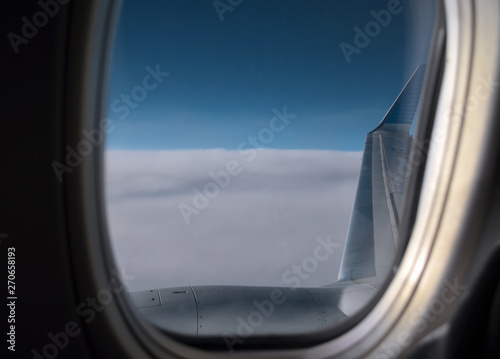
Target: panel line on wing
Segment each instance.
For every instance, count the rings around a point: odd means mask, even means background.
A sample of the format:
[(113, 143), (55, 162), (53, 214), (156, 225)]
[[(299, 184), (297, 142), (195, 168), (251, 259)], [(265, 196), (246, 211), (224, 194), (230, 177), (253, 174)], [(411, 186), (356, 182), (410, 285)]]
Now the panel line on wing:
[(390, 166), (388, 166), (389, 161), (388, 160), (385, 148), (384, 140), (382, 134), (379, 134), (380, 158), (383, 179), (385, 192), (386, 194), (387, 206), (394, 240), (394, 244), (397, 245), (397, 240), (398, 226), (399, 220), (396, 206), (393, 194), (394, 193), (394, 189), (391, 181), (387, 174), (388, 169), (389, 170)]

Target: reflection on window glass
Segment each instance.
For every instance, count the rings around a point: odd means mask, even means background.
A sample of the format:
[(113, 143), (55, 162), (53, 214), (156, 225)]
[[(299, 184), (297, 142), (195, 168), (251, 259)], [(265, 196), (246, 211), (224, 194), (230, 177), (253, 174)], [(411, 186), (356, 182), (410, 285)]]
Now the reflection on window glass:
[(108, 219), (115, 260), (128, 276), (124, 279), (135, 303), (148, 318), (163, 329), (182, 334), (220, 336), (232, 351), (244, 335), (288, 334), (310, 332), (342, 322), (362, 307), (376, 292), (392, 262), (397, 244), (397, 232), (412, 136), (433, 26), (434, 1), (386, 1), (263, 0), (231, 1), (124, 1), (122, 5), (112, 58), (108, 116), (114, 125), (107, 138), (106, 159), (106, 184)]

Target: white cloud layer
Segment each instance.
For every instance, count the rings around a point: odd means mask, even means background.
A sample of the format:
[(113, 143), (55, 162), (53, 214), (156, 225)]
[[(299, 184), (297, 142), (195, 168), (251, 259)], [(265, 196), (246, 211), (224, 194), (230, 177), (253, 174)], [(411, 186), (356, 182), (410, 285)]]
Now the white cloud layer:
[[(214, 149), (209, 150), (161, 151), (106, 151), (106, 178), (108, 222), (117, 265), (136, 278), (128, 282), (128, 290), (137, 290), (187, 285), (241, 285), (290, 286), (282, 278), (300, 278), (300, 286), (318, 286), (336, 281), (348, 227), (361, 161), (361, 153), (307, 150), (259, 150), (254, 160), (235, 151)], [(324, 260), (312, 262), (319, 236), (326, 242), (328, 235), (339, 247)], [(208, 188), (219, 193), (211, 192), (205, 203), (192, 204), (196, 189), (203, 193), (207, 183), (212, 183)], [(219, 171), (227, 171), (227, 164), (237, 162), (240, 174), (224, 176)], [(188, 225), (179, 209), (181, 203), (194, 210), (188, 217)], [(210, 175), (212, 171), (228, 181), (222, 189)], [(308, 265), (308, 271), (301, 270), (301, 274), (293, 273), (294, 267)]]

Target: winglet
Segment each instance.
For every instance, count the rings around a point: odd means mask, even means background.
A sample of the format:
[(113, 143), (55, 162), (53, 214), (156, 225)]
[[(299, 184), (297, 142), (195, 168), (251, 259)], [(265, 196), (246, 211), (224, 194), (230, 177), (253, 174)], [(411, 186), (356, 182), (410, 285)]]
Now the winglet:
[(415, 71), (379, 125), (372, 131), (367, 134), (365, 144), (357, 190), (339, 275), (339, 281), (343, 281), (385, 276), (391, 269), (396, 251), (398, 225), (406, 174), (399, 171), (400, 166), (408, 160), (413, 139), (409, 132), (418, 106), (423, 84), (425, 69), (425, 65), (421, 65)]

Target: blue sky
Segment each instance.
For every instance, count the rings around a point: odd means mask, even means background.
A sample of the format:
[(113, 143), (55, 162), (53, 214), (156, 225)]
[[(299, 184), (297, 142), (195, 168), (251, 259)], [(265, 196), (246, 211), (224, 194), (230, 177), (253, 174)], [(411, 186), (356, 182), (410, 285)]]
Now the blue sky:
[(151, 0), (145, 1), (124, 1), (117, 31), (112, 61), (108, 104), (117, 101), (123, 107), (122, 94), (130, 95), (134, 88), (142, 85), (148, 67), (170, 73), (156, 88), (145, 93), (136, 92), (142, 99), (126, 115), (109, 109), (108, 116), (117, 128), (107, 136), (107, 148), (133, 150), (237, 148), (240, 143), (269, 125), (275, 107), (281, 111), (285, 105), (288, 112), (297, 115), (282, 132), (276, 133), (268, 148), (361, 151), (366, 133), (378, 124), (417, 65), (425, 61), (426, 50), (409, 60), (405, 57), (409, 31), (404, 19), (418, 6), (411, 2), (394, 2), (403, 11), (392, 15), (386, 27), (380, 26), (379, 34), (347, 62), (339, 45), (343, 42), (354, 45), (355, 27), (362, 29), (374, 18), (371, 11), (379, 12), (388, 9), (388, 1), (260, 0), (245, 0), (224, 15), (222, 22), (211, 1), (187, 0)]

